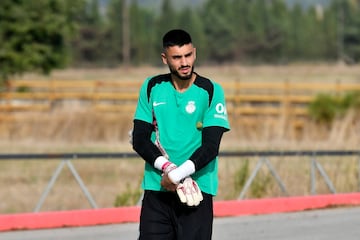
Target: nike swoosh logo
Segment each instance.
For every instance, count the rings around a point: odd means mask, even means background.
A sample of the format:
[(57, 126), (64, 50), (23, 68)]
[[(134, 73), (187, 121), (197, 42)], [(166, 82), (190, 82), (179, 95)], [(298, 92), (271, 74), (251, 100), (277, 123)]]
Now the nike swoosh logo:
[(166, 102), (153, 102), (153, 106), (155, 107), (161, 105), (166, 104)]

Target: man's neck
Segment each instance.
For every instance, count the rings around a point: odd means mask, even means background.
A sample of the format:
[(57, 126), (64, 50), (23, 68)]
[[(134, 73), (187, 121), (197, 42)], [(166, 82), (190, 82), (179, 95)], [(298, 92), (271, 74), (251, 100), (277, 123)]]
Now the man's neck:
[(177, 91), (182, 92), (186, 91), (193, 83), (195, 81), (196, 75), (197, 74), (193, 73), (190, 79), (186, 80), (180, 79), (177, 77), (173, 75), (171, 76), (172, 78), (172, 82), (174, 86)]

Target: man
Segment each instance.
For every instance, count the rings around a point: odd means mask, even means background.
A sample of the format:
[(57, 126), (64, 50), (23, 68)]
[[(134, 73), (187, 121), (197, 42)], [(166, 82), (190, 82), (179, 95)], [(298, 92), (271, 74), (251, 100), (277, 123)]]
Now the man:
[(213, 196), (217, 195), (218, 181), (218, 161), (217, 157), (222, 134), (230, 129), (226, 109), (224, 93), (220, 85), (194, 72), (194, 63), (196, 59), (196, 50), (188, 33), (180, 29), (175, 29), (166, 33), (163, 37), (163, 50), (161, 57), (164, 64), (168, 65), (170, 73), (147, 78), (141, 88), (134, 118), (133, 136), (132, 140), (133, 148), (146, 162), (142, 186), (144, 190), (140, 220), (140, 240), (206, 240), (211, 239), (213, 219)]

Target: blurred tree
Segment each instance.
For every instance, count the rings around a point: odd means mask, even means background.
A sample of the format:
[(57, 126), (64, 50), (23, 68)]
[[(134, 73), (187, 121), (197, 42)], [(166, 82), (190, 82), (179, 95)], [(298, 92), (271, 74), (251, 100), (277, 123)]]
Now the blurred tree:
[(108, 44), (107, 61), (111, 63), (115, 66), (121, 62), (123, 58), (123, 29), (122, 20), (123, 22), (123, 12), (124, 0), (110, 0), (107, 10), (108, 10), (107, 15), (109, 21), (108, 24), (108, 29), (107, 42)]
[(304, 37), (306, 34), (307, 28), (306, 30), (305, 20), (306, 16), (302, 8), (299, 4), (297, 4), (292, 8), (291, 13), (291, 17), (288, 43), (289, 49), (288, 53), (286, 54), (291, 58), (292, 62), (294, 60), (302, 60), (303, 56), (303, 53), (304, 49), (309, 43), (306, 42)]
[(138, 65), (144, 63), (154, 63), (154, 61), (159, 59), (159, 53), (152, 45), (155, 41), (154, 31), (155, 19), (155, 15), (149, 11), (145, 9), (140, 8), (136, 0), (133, 0), (130, 7), (130, 30), (131, 54), (132, 64)]
[(204, 28), (202, 21), (202, 20), (199, 15), (197, 9), (196, 9), (189, 7), (184, 7), (180, 12), (178, 18), (178, 27), (181, 28), (185, 29), (187, 31), (191, 34), (194, 45), (199, 53), (198, 55), (197, 53), (197, 63), (200, 64), (207, 59), (208, 55), (207, 56), (206, 45), (206, 37), (203, 30)]
[[(183, 28), (191, 33), (197, 48), (200, 53), (200, 63), (224, 63), (237, 61), (265, 63), (285, 63), (293, 61), (334, 60), (339, 56), (346, 56), (347, 62), (357, 62), (360, 58), (360, 27), (359, 0), (333, 0), (331, 5), (316, 6), (298, 1), (298, 4), (289, 5), (286, 0), (208, 0), (199, 5), (187, 5), (170, 0), (161, 0), (157, 10), (145, 8), (141, 0), (108, 0), (107, 12), (98, 12), (100, 0), (81, 0), (87, 2), (83, 11), (79, 11), (77, 16), (80, 22), (79, 35), (72, 40), (75, 59), (75, 66), (91, 64), (95, 66), (117, 66), (129, 58), (132, 64), (144, 64), (162, 65), (158, 55), (161, 50), (161, 36), (171, 28)], [(128, 17), (124, 16), (124, 6), (125, 2), (131, 4), (127, 7), (129, 12)], [(128, 32), (129, 37), (125, 37), (124, 32)], [(127, 24), (129, 29), (124, 31)]]
[[(177, 22), (178, 24), (177, 17), (177, 12), (175, 11), (171, 0), (163, 0), (158, 18), (156, 20), (155, 34), (156, 33), (155, 41), (154, 45), (153, 45), (158, 53), (161, 51), (162, 47), (162, 37), (165, 33), (171, 29), (178, 27)], [(158, 58), (156, 63), (159, 64), (163, 64), (158, 60), (161, 58)]]
[(234, 51), (234, 55), (235, 59), (239, 60), (243, 60), (246, 58), (247, 46), (249, 42), (250, 37), (248, 33), (249, 20), (248, 11), (249, 1), (244, 1), (232, 0), (231, 4), (232, 4), (231, 12), (232, 26), (233, 30), (231, 30), (235, 32)]
[(322, 26), (322, 20), (318, 19), (315, 8), (311, 6), (305, 14), (304, 13), (303, 26), (306, 30), (302, 32), (303, 38), (302, 49), (303, 57), (307, 60), (322, 60), (324, 55), (324, 48), (325, 46), (323, 37), (324, 37)]
[(123, 0), (122, 3), (123, 4), (122, 9), (122, 62), (125, 66), (129, 66), (130, 64), (130, 50), (131, 46), (130, 41), (130, 26), (129, 5), (128, 0)]
[(102, 44), (106, 34), (103, 18), (101, 17), (99, 4), (98, 0), (88, 0), (87, 4), (78, 13), (78, 20), (79, 27), (76, 36), (72, 40), (72, 55), (73, 57), (72, 62), (73, 66), (83, 66), (101, 64), (104, 60), (104, 51)]
[(290, 29), (290, 16), (289, 11), (287, 6), (283, 0), (272, 0), (270, 8), (270, 15), (268, 32), (267, 37), (269, 39), (271, 48), (270, 47), (268, 59), (272, 61), (270, 62), (283, 63), (288, 62), (287, 51), (288, 48), (287, 41)]
[(12, 76), (30, 71), (39, 71), (47, 75), (53, 68), (60, 68), (65, 66), (69, 57), (68, 46), (69, 38), (74, 29), (72, 20), (76, 17), (75, 13), (83, 5), (83, 0), (39, 0), (35, 1), (19, 0), (2, 0), (0, 6), (0, 44), (1, 48), (0, 53), (0, 77), (3, 81)]
[(337, 28), (338, 30), (337, 21), (337, 15), (338, 17), (337, 8), (332, 6), (331, 6), (329, 7), (324, 9), (323, 26), (324, 43), (325, 50), (323, 58), (325, 60), (337, 60), (338, 54), (338, 39)]
[(252, 21), (251, 27), (249, 29), (253, 38), (251, 41), (252, 43), (252, 49), (250, 52), (256, 59), (257, 61), (270, 63), (279, 61), (284, 58), (281, 52), (283, 48), (287, 33), (287, 24), (289, 20), (285, 10), (286, 8), (283, 3), (275, 0), (271, 1), (261, 0), (256, 0), (251, 3), (249, 11), (250, 18)]
[(228, 0), (219, 1), (217, 0), (208, 0), (205, 4), (203, 11), (201, 15), (203, 20), (204, 28), (204, 32), (206, 36), (207, 40), (206, 44), (209, 58), (208, 61), (213, 62), (221, 63), (228, 62), (234, 60), (235, 55), (233, 51), (236, 41), (235, 42), (237, 34), (236, 30), (233, 26), (232, 17), (232, 3)]
[(262, 0), (254, 0), (249, 3), (248, 14), (249, 19), (248, 28), (248, 35), (249, 37), (247, 46), (247, 50), (255, 61), (261, 61), (263, 54), (267, 44), (266, 33), (267, 26), (269, 17), (269, 14), (266, 8), (266, 3)]
[(345, 61), (349, 63), (360, 62), (360, 1), (348, 0), (344, 0), (341, 7), (343, 11), (343, 17), (344, 17), (343, 21), (344, 26), (343, 33), (344, 55)]
[(177, 23), (177, 12), (175, 11), (171, 0), (163, 0), (163, 2), (161, 8), (160, 16), (158, 20), (158, 25), (161, 34), (160, 35), (160, 36), (169, 30), (176, 27)]

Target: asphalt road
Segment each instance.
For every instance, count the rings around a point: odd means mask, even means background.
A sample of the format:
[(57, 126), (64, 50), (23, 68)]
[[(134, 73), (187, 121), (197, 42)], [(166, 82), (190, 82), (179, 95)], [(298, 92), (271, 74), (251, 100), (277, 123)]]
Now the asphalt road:
[[(341, 239), (348, 240), (356, 240), (360, 239), (360, 207), (348, 207), (344, 208), (338, 208), (291, 213), (286, 213), (266, 215), (233, 217), (229, 218), (216, 218), (214, 222), (214, 229), (213, 240), (263, 240), (337, 240)], [(0, 240), (120, 240), (135, 240), (137, 237), (137, 230), (138, 224), (130, 223), (132, 224), (120, 224), (90, 227), (66, 228), (57, 229), (37, 230), (6, 232), (0, 233)]]

